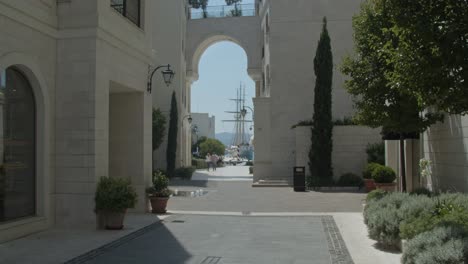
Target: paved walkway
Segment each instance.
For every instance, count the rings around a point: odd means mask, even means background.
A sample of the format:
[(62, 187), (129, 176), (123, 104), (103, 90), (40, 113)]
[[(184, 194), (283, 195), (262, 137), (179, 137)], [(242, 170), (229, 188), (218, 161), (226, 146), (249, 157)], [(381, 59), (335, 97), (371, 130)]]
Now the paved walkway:
[(380, 251), (375, 248), (375, 242), (368, 238), (362, 215), (362, 205), (365, 194), (341, 192), (332, 193), (322, 192), (294, 193), (291, 188), (253, 188), (246, 172), (248, 167), (236, 167), (219, 168), (216, 173), (198, 172), (194, 177), (195, 181), (171, 181), (172, 188), (189, 191), (199, 189), (208, 191), (206, 195), (199, 197), (172, 197), (169, 203), (169, 213), (162, 222), (154, 215), (130, 215), (127, 222), (127, 229), (122, 231), (108, 231), (84, 230), (51, 230), (0, 245), (0, 263), (62, 263), (66, 260), (71, 260), (66, 264), (83, 263), (105, 263), (218, 264), (259, 264), (263, 263), (294, 264), (310, 263), (325, 264), (375, 264), (395, 264), (400, 262), (400, 254)]

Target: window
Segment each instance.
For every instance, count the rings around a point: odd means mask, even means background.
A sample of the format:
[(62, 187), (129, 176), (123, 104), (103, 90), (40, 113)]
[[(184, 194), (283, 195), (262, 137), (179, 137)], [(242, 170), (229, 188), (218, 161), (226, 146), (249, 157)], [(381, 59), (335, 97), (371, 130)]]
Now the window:
[(34, 216), (36, 213), (36, 108), (34, 96), (30, 83), (22, 73), (15, 68), (11, 67), (1, 73), (0, 80), (0, 195), (0, 222), (10, 221), (24, 217)]
[(111, 0), (111, 7), (135, 24), (140, 27), (141, 22), (140, 13), (141, 4), (141, 0)]

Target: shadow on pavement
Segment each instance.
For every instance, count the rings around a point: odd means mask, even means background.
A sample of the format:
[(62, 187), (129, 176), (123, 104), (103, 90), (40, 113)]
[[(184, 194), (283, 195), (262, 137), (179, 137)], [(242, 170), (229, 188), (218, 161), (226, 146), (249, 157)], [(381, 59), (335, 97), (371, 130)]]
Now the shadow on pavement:
[[(74, 259), (65, 263), (101, 263), (126, 264), (130, 263), (147, 264), (161, 263), (168, 264), (185, 263), (193, 257), (168, 229), (163, 222), (160, 222), (131, 234), (111, 243), (79, 257), (79, 259)], [(170, 222), (177, 220), (170, 217), (165, 221)]]

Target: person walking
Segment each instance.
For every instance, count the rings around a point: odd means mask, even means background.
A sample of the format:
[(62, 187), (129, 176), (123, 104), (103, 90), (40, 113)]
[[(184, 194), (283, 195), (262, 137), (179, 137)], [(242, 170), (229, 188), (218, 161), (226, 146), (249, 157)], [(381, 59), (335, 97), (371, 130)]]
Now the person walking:
[(211, 155), (211, 163), (213, 167), (213, 171), (216, 171), (217, 165), (217, 161), (218, 163), (219, 158), (216, 154), (212, 154), (214, 155)]
[(205, 161), (206, 161), (207, 166), (207, 170), (209, 171), (211, 166), (211, 157), (210, 153), (207, 153)]

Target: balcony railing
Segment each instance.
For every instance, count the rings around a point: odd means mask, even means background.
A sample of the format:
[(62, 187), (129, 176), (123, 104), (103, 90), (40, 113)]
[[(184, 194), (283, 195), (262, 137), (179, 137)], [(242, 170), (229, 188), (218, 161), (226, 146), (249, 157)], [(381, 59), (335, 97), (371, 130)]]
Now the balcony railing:
[(191, 8), (190, 13), (190, 19), (218, 18), (229, 17), (241, 17), (256, 16), (257, 12), (254, 4), (238, 4), (234, 5), (227, 6), (229, 5), (215, 6), (207, 6), (206, 9), (198, 8), (199, 9)]
[(111, 7), (135, 24), (139, 27), (140, 27), (141, 22), (140, 13), (141, 7), (140, 0), (111, 0)]

